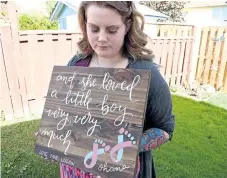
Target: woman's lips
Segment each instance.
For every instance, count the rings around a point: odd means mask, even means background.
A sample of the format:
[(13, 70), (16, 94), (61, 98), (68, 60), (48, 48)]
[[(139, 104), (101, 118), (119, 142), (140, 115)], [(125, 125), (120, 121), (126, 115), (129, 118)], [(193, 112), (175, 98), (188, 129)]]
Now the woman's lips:
[(103, 49), (107, 49), (109, 47), (107, 46), (98, 46), (98, 48)]

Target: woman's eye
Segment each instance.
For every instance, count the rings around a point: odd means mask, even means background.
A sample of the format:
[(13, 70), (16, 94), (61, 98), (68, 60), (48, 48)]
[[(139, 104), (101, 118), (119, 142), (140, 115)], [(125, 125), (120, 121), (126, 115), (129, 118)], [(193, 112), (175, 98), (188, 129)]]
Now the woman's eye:
[(92, 33), (96, 33), (100, 30), (97, 29), (91, 29)]
[(115, 30), (109, 30), (108, 32), (111, 34), (116, 34), (118, 32)]

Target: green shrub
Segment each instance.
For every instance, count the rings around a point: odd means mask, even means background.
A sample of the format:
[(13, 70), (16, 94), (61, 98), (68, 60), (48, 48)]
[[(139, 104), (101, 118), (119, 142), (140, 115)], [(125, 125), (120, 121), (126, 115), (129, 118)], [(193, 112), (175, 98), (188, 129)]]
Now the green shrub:
[(20, 30), (52, 30), (58, 29), (58, 25), (57, 22), (52, 22), (47, 18), (49, 17), (43, 16), (33, 16), (26, 14), (21, 14), (19, 18), (19, 22)]

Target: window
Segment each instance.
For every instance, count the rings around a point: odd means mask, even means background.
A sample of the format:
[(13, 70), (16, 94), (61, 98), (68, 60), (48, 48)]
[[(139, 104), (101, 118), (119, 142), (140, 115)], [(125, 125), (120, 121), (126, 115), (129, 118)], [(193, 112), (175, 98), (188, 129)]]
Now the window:
[(214, 8), (213, 9), (213, 20), (224, 21), (226, 21), (227, 19), (227, 7), (216, 7)]
[(60, 29), (67, 29), (67, 23), (66, 18), (61, 18), (59, 19)]

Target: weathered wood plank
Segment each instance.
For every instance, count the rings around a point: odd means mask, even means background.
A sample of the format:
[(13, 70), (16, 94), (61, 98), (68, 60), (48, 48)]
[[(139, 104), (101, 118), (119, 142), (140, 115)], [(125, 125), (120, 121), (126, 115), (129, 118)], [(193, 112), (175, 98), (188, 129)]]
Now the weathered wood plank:
[(224, 93), (227, 93), (227, 63), (225, 69), (226, 72), (224, 78), (223, 85), (224, 89)]
[[(225, 69), (227, 65), (227, 39), (225, 38), (222, 42), (223, 44), (220, 56), (220, 63), (218, 71), (217, 85), (217, 89), (221, 88), (222, 86), (223, 88), (223, 81), (225, 73), (224, 74), (225, 70)], [(227, 29), (226, 27), (224, 32), (227, 33)]]
[(184, 57), (186, 42), (186, 40), (184, 40), (181, 42), (180, 49), (180, 53), (178, 66), (177, 75), (177, 81), (176, 83), (177, 87), (181, 87), (180, 86), (182, 82), (181, 78), (182, 80), (183, 66)]
[(160, 65), (161, 65), (160, 72), (164, 78), (165, 77), (165, 73), (166, 65), (168, 64), (166, 64), (168, 60), (167, 59), (168, 50), (169, 48), (168, 49), (169, 41), (169, 40), (164, 39), (163, 42), (163, 48), (162, 52)]
[(179, 62), (180, 52), (180, 41), (178, 40), (176, 40), (176, 43), (173, 56), (173, 61), (171, 73), (171, 81), (170, 86), (175, 86), (176, 84), (177, 70)]
[(200, 81), (202, 76), (201, 76), (203, 72), (204, 68), (204, 64), (206, 48), (208, 35), (208, 28), (203, 28), (201, 41), (200, 43), (199, 56), (197, 66), (197, 72), (196, 77), (197, 81)]
[(12, 41), (12, 36), (11, 32), (10, 27), (5, 27), (0, 29), (3, 31), (1, 31), (2, 35), (1, 36), (2, 44), (2, 48), (4, 56), (4, 62), (7, 75), (8, 84), (10, 92), (12, 104), (14, 112), (14, 117), (16, 118), (20, 118), (24, 117), (23, 105), (21, 101), (20, 88), (18, 81), (18, 77), (17, 72), (18, 72), (17, 67), (14, 63), (14, 60), (16, 60), (14, 54), (14, 49)]
[(214, 44), (213, 37), (215, 37), (215, 34), (217, 29), (215, 28), (211, 28), (209, 29), (208, 44), (207, 49), (208, 49), (206, 54), (206, 58), (204, 70), (203, 77), (203, 83), (206, 84), (209, 82), (209, 76), (211, 64), (211, 62), (214, 56)]
[[(214, 88), (216, 84), (216, 80), (218, 68), (218, 64), (220, 60), (220, 56), (221, 50), (220, 52), (221, 48), (222, 42), (216, 41), (214, 52), (214, 56), (211, 66), (210, 80), (210, 84), (214, 86)], [(217, 38), (218, 38), (223, 35), (224, 28), (219, 28), (217, 34)]]
[(5, 119), (8, 120), (10, 120), (14, 118), (13, 108), (10, 96), (10, 91), (7, 79), (7, 73), (6, 69), (5, 62), (3, 54), (2, 44), (1, 37), (1, 33), (0, 35), (0, 58), (1, 74), (0, 78), (2, 87), (1, 85), (2, 92), (0, 94), (0, 112), (2, 108), (3, 110), (5, 115)]
[[(142, 70), (116, 69), (91, 68), (77, 67), (69, 67), (55, 66), (53, 70), (42, 117), (39, 132), (37, 139), (35, 152), (51, 160), (68, 164), (99, 175), (103, 177), (113, 178), (118, 177), (134, 178), (138, 148), (143, 127), (143, 121), (144, 121), (148, 89), (150, 82), (150, 71)], [(99, 150), (96, 160), (95, 154)]]
[(192, 44), (191, 41), (187, 40), (186, 43), (186, 48), (184, 62), (183, 68), (182, 81), (187, 81), (188, 74), (189, 74), (190, 58), (192, 56), (190, 56)]
[(173, 53), (175, 48), (176, 40), (171, 40), (169, 43), (168, 57), (167, 61), (166, 70), (166, 75), (165, 77), (167, 78), (165, 78), (168, 85), (169, 85), (169, 83), (171, 76), (171, 72), (173, 60)]

